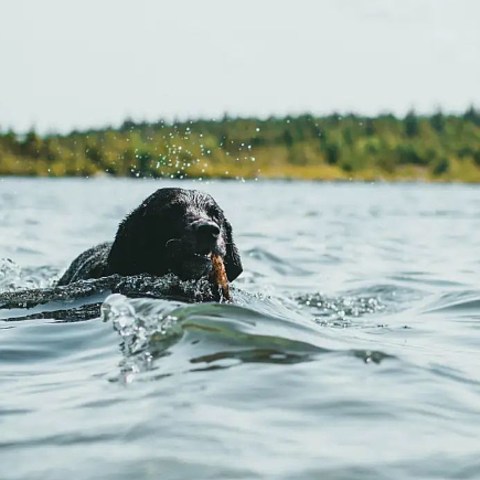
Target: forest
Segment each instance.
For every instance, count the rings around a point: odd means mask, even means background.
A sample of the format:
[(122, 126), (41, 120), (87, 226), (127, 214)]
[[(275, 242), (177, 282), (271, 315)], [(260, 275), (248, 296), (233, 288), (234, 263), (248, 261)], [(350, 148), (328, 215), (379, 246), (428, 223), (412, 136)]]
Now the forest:
[(21, 134), (0, 127), (0, 175), (61, 177), (66, 176), (90, 177), (100, 175), (139, 177), (260, 179), (269, 178), (321, 180), (400, 180), (480, 182), (480, 111), (472, 106), (462, 114), (448, 114), (438, 111), (430, 115), (420, 115), (411, 110), (403, 119), (388, 113), (372, 117), (351, 114), (347, 115), (332, 114), (320, 117), (308, 114), (278, 118), (232, 118), (226, 115), (222, 119), (140, 122), (126, 119), (121, 126), (70, 132), (66, 134), (39, 134), (34, 129)]

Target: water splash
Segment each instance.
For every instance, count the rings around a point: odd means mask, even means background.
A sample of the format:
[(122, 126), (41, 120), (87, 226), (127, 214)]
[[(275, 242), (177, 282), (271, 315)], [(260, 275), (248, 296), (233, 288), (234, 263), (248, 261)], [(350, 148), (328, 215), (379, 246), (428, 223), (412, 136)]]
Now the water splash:
[(58, 274), (57, 270), (51, 267), (22, 268), (19, 264), (8, 258), (0, 258), (0, 292), (11, 292), (20, 289), (43, 288), (48, 287), (54, 284), (58, 278)]
[(170, 313), (182, 304), (177, 302), (158, 300), (154, 301), (147, 299), (130, 299), (120, 294), (111, 294), (101, 306), (101, 317), (104, 322), (111, 321), (114, 329), (123, 338), (120, 346), (123, 356), (120, 366), (122, 380), (126, 383), (130, 383), (133, 379), (134, 375), (142, 371), (148, 370), (151, 366), (154, 356), (158, 357), (169, 346), (183, 333), (177, 322), (178, 318)]
[(301, 307), (307, 307), (311, 309), (316, 322), (323, 326), (329, 326), (345, 328), (351, 325), (354, 319), (367, 315), (376, 313), (385, 310), (386, 306), (381, 301), (378, 297), (364, 296), (349, 296), (331, 297), (318, 293), (298, 295), (295, 299)]
[(21, 276), (21, 267), (10, 259), (8, 258), (0, 259), (0, 291), (12, 291), (18, 288)]

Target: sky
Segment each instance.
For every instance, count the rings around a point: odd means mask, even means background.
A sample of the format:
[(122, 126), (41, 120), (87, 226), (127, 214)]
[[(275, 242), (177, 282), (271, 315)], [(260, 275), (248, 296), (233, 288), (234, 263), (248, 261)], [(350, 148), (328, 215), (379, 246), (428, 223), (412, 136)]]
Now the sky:
[(424, 114), (438, 109), (453, 112), (463, 111), (470, 105), (480, 106), (480, 0), (90, 0), (0, 0), (0, 130), (28, 131), (32, 126), (40, 131), (51, 132), (119, 124), (128, 117), (138, 120), (217, 118), (225, 114), (261, 117), (309, 112), (315, 114), (354, 112), (369, 115), (387, 112), (403, 115), (411, 108)]

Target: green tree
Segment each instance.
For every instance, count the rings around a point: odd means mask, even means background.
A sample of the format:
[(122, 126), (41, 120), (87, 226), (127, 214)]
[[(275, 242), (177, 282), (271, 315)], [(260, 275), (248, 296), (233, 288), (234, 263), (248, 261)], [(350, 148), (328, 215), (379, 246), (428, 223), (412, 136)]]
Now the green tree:
[(446, 157), (442, 157), (435, 161), (433, 165), (432, 171), (435, 176), (440, 176), (448, 172), (450, 168), (450, 163), (448, 158)]
[(471, 122), (478, 126), (480, 125), (480, 112), (477, 110), (475, 108), (472, 104), (463, 115), (464, 120)]
[(445, 118), (442, 112), (441, 111), (437, 111), (430, 119), (430, 123), (433, 129), (437, 131), (439, 133), (443, 133), (445, 126), (446, 123)]
[(365, 134), (368, 136), (372, 136), (376, 134), (376, 128), (373, 119), (369, 118), (368, 117), (365, 121)]
[(21, 145), (21, 151), (23, 155), (29, 156), (34, 158), (38, 158), (41, 152), (43, 143), (41, 138), (37, 134), (33, 128), (26, 134), (26, 135)]
[(327, 163), (331, 165), (336, 165), (339, 161), (341, 152), (338, 144), (334, 142), (327, 142), (324, 148)]
[(405, 132), (408, 137), (413, 137), (418, 135), (419, 131), (419, 122), (417, 117), (414, 111), (410, 110), (407, 114), (404, 121)]

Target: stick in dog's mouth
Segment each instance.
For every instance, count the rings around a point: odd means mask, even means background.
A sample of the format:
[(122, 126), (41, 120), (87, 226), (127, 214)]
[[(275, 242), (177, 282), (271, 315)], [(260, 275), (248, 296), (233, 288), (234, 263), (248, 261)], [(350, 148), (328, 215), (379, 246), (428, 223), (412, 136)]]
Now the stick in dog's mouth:
[(212, 253), (211, 257), (212, 265), (212, 270), (210, 279), (213, 284), (218, 287), (221, 294), (225, 300), (231, 300), (228, 280), (225, 269), (223, 258), (219, 255)]

